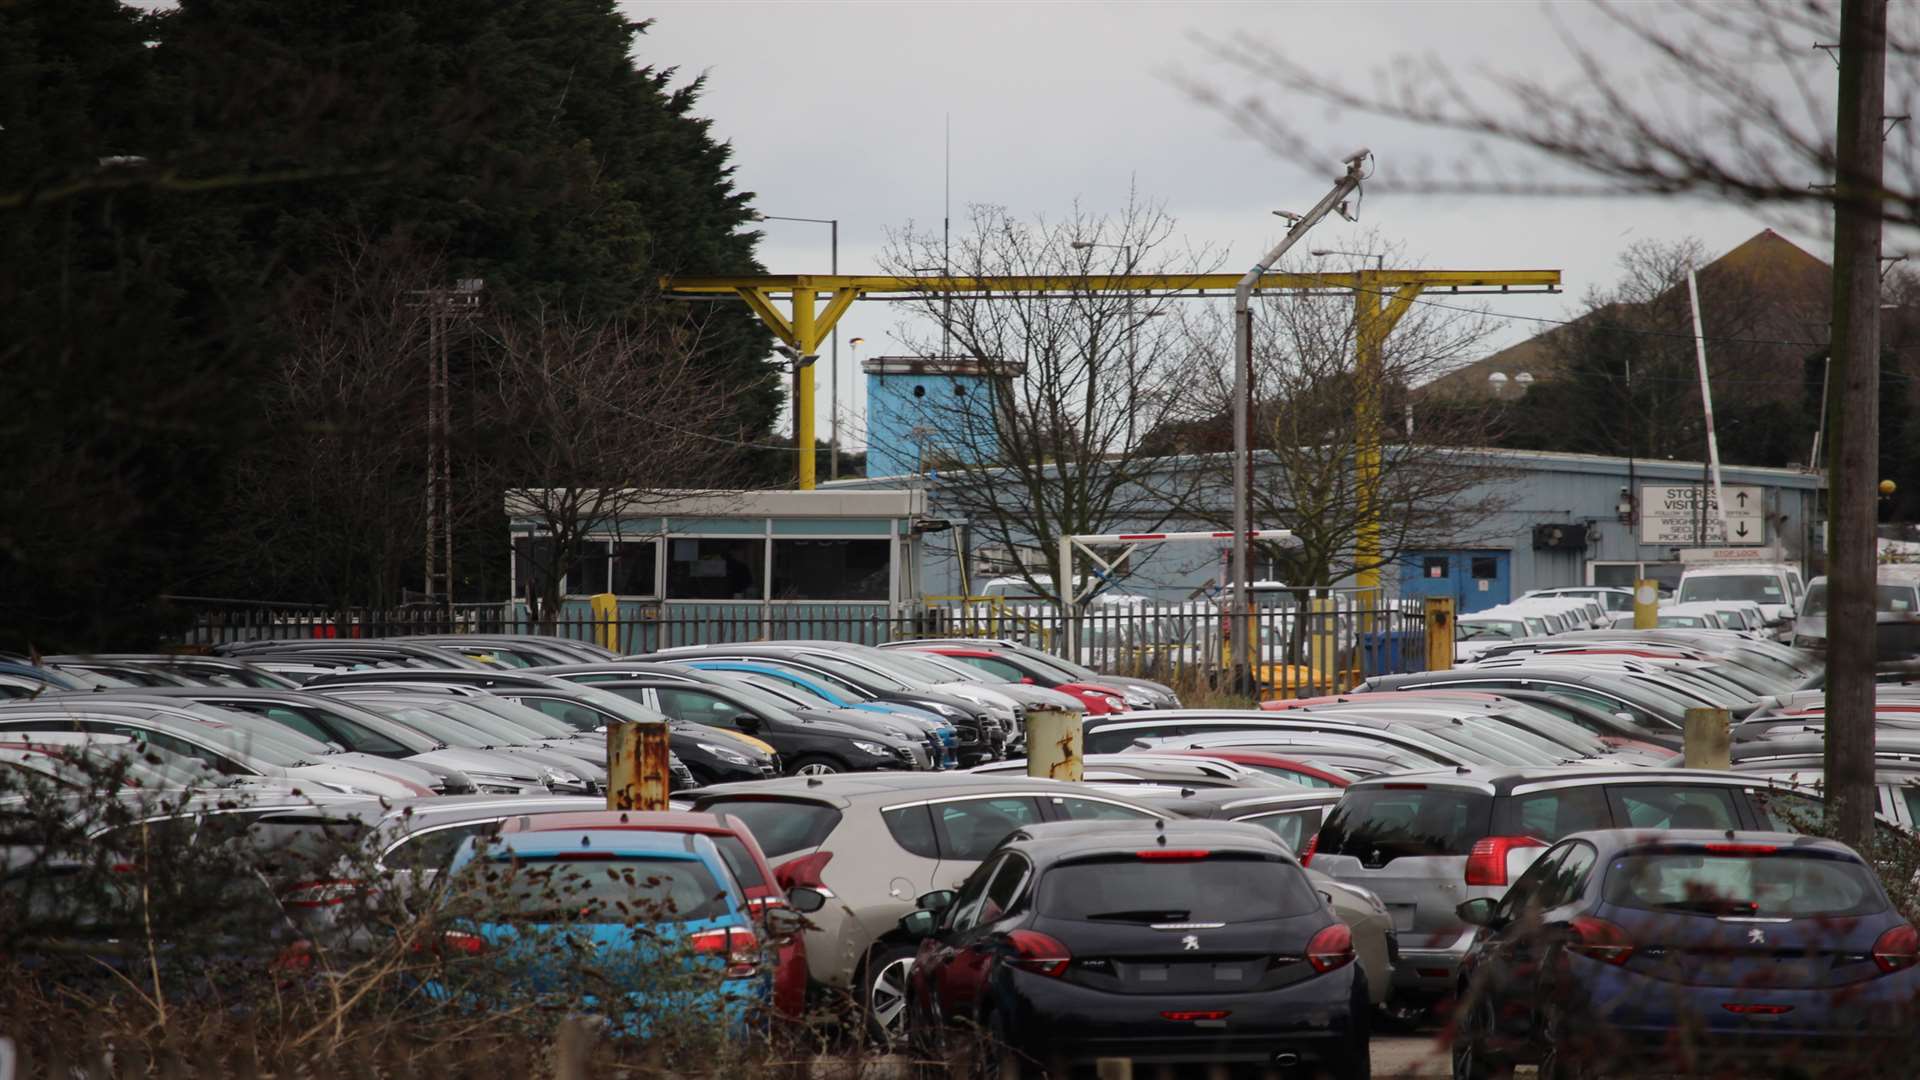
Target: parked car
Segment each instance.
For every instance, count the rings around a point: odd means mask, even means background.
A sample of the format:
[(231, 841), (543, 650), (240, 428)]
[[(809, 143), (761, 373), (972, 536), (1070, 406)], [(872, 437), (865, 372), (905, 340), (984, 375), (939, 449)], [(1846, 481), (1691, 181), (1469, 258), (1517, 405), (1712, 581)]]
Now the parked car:
[(959, 1032), (984, 1032), (985, 1075), (1001, 1075), (1006, 1062), (1032, 1061), (1050, 1068), (1085, 1066), (1100, 1058), (1126, 1058), (1138, 1065), (1245, 1065), (1309, 1070), (1344, 1079), (1370, 1076), (1367, 979), (1355, 960), (1351, 930), (1330, 911), (1292, 856), (1263, 829), (1216, 822), (1155, 822), (1051, 835), (1044, 825), (1000, 847), (957, 888), (924, 894), (901, 928), (920, 941), (909, 977), (910, 1030), (922, 1056), (939, 1056)]
[(1078, 820), (1087, 818), (1156, 819), (1165, 814), (1123, 796), (1056, 781), (953, 773), (878, 774), (794, 778), (751, 784), (724, 785), (691, 794), (695, 810), (738, 818), (752, 831), (778, 872), (793, 874), (824, 898), (824, 905), (809, 914), (807, 957), (813, 983), (826, 989), (853, 992), (879, 1034), (898, 1034), (902, 1029), (906, 973), (917, 948), (900, 931), (896, 921), (913, 909), (913, 898), (931, 889), (956, 887), (1008, 832), (1044, 820)]
[(1677, 604), (1701, 601), (1746, 600), (1757, 602), (1766, 611), (1766, 631), (1778, 641), (1791, 640), (1795, 613), (1806, 589), (1799, 568), (1785, 564), (1756, 562), (1693, 567), (1683, 573), (1674, 595)]
[[(1256, 749), (1225, 746), (1211, 749), (1154, 749), (1152, 753), (1162, 756), (1184, 756), (1212, 758), (1260, 771), (1297, 785), (1311, 788), (1340, 789), (1361, 777), (1356, 774), (1327, 763)], [(1137, 749), (1126, 752), (1141, 752)]]
[(800, 714), (754, 687), (655, 677), (645, 677), (595, 684), (597, 688), (633, 699), (674, 719), (715, 728), (738, 731), (768, 743), (778, 751), (788, 773), (809, 775), (883, 768), (931, 769), (941, 767), (946, 748), (938, 735), (900, 720), (844, 711), (828, 716)]
[(1538, 1063), (1543, 1078), (1601, 1074), (1824, 1075), (1835, 1065), (1846, 1075), (1903, 1075), (1910, 1071), (1911, 1014), (1920, 991), (1920, 933), (1892, 906), (1873, 869), (1851, 849), (1832, 841), (1769, 832), (1686, 829), (1659, 833), (1630, 829), (1579, 832), (1550, 847), (1501, 898), (1481, 897), (1462, 902), (1457, 915), (1480, 931), (1459, 972), (1461, 1016), (1453, 1043), (1453, 1075), (1475, 1079), (1505, 1074), (1515, 1063)]
[[(883, 719), (890, 727), (904, 723), (927, 733), (930, 758), (938, 748), (941, 767), (958, 767), (963, 749), (978, 746), (979, 734), (963, 737), (964, 727), (928, 707), (872, 697), (849, 683), (834, 680), (824, 673), (802, 670), (774, 661), (700, 660), (682, 664), (662, 664), (687, 680), (725, 686), (740, 686), (753, 693), (768, 695), (784, 707), (806, 716), (818, 714), (827, 719), (851, 719), (861, 726)], [(660, 677), (676, 677), (672, 672)]]
[[(459, 950), (506, 979), (508, 999), (492, 1003), (498, 1008), (521, 1009), (549, 997), (600, 1013), (615, 1034), (643, 1038), (663, 1023), (695, 1020), (723, 1028), (736, 1037), (750, 1034), (772, 993), (760, 932), (745, 895), (712, 837), (626, 829), (577, 828), (564, 830), (506, 833), (485, 840), (466, 839), (451, 864), (441, 903)], [(591, 963), (553, 951), (562, 939), (582, 941)], [(609, 1001), (601, 985), (630, 986), (623, 1002)], [(452, 987), (429, 985), (428, 996), (452, 996)]]
[(1308, 866), (1378, 894), (1393, 912), (1404, 964), (1396, 968), (1396, 997), (1406, 1001), (1438, 1001), (1455, 993), (1459, 965), (1476, 932), (1454, 910), (1463, 901), (1483, 897), (1498, 899), (1546, 845), (1574, 832), (1611, 828), (1667, 829), (1678, 828), (1753, 829), (1766, 825), (1752, 790), (1769, 788), (1765, 780), (1716, 771), (1575, 767), (1522, 770), (1464, 769), (1376, 777), (1350, 786), (1301, 858)]
[(797, 922), (772, 915), (776, 910), (796, 915), (752, 832), (736, 819), (727, 816), (676, 811), (653, 812), (600, 810), (583, 812), (551, 813), (512, 818), (503, 823), (502, 833), (580, 830), (634, 830), (704, 836), (713, 841), (742, 889), (748, 909), (760, 926), (768, 943), (777, 956), (774, 978), (773, 1006), (784, 1016), (797, 1019), (805, 1012), (808, 981), (804, 939)]
[[(1269, 773), (1216, 758), (1185, 756), (1163, 756), (1150, 751), (1136, 750), (1128, 753), (1086, 755), (1082, 758), (1083, 782), (1109, 784), (1141, 784), (1211, 788), (1219, 787), (1297, 790), (1297, 785)], [(979, 766), (970, 771), (978, 775), (1027, 775), (1027, 763), (1024, 759)]]
[(1163, 683), (1135, 676), (1098, 672), (1067, 658), (1056, 656), (1020, 642), (1004, 639), (978, 638), (924, 638), (902, 640), (880, 644), (882, 650), (942, 645), (988, 649), (998, 653), (1040, 660), (1065, 673), (1077, 681), (1115, 685), (1136, 692), (1126, 701), (1130, 708), (1180, 708), (1181, 703), (1176, 693)]
[[(1130, 711), (1132, 707), (1127, 701), (1130, 691), (1122, 685), (1080, 680), (1055, 666), (1032, 657), (978, 648), (939, 644), (918, 644), (894, 651), (923, 653), (959, 662), (991, 675), (1057, 691), (1074, 698), (1091, 716)], [(1132, 691), (1132, 697), (1145, 701), (1144, 695)]]

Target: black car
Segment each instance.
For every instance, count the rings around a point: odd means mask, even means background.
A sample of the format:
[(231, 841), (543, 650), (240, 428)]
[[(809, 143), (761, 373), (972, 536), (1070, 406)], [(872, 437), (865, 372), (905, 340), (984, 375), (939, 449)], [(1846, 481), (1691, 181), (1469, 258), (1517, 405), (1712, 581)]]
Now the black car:
[(1147, 1065), (1244, 1065), (1353, 1079), (1369, 1075), (1368, 996), (1348, 928), (1333, 916), (1290, 853), (1257, 825), (1197, 822), (1115, 823), (1111, 829), (1087, 830), (1084, 823), (1028, 826), (1025, 839), (1008, 839), (957, 890), (928, 893), (900, 927), (921, 941), (909, 978), (909, 1031), (923, 1057), (941, 1057), (953, 1041), (984, 1032), (988, 1075), (1008, 1075), (1004, 1066), (1032, 1061), (1055, 1071), (1112, 1057)]
[(956, 751), (963, 767), (1003, 758), (1009, 735), (999, 722), (973, 702), (957, 696), (908, 686), (832, 657), (797, 653), (792, 649), (769, 645), (745, 645), (679, 649), (643, 658), (647, 660), (689, 663), (705, 660), (735, 660), (776, 663), (837, 685), (853, 687), (865, 698), (919, 707), (936, 713), (953, 725), (959, 740)]
[(594, 684), (593, 689), (617, 694), (664, 713), (673, 720), (739, 732), (774, 746), (790, 775), (819, 775), (880, 769), (928, 769), (932, 764), (928, 746), (919, 734), (887, 731), (883, 719), (858, 726), (850, 723), (810, 719), (769, 706), (730, 688), (667, 678), (623, 680)]

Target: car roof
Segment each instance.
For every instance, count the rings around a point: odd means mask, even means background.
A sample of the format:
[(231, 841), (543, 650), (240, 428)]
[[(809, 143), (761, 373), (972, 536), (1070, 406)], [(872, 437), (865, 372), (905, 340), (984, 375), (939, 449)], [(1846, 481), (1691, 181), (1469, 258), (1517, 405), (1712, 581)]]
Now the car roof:
[(907, 773), (903, 772), (782, 778), (717, 785), (705, 788), (690, 796), (703, 803), (710, 797), (761, 797), (771, 799), (803, 799), (846, 807), (857, 803), (898, 800), (903, 797), (935, 799), (961, 797), (976, 793), (994, 793), (1064, 795), (1085, 793), (1086, 786), (1067, 781), (966, 773)]
[(516, 821), (510, 821), (503, 832), (549, 832), (559, 830), (627, 829), (698, 833), (712, 835), (740, 835), (746, 829), (723, 814), (688, 811), (652, 811), (599, 809), (523, 815)]
[(489, 858), (500, 859), (513, 855), (563, 855), (587, 851), (631, 855), (662, 854), (699, 856), (724, 866), (713, 841), (707, 836), (690, 832), (671, 832), (615, 828), (579, 828), (565, 830), (518, 832), (502, 832), (486, 852)]
[(1590, 783), (1675, 783), (1752, 786), (1758, 777), (1718, 770), (1589, 765), (1511, 767), (1499, 766), (1463, 766), (1386, 774), (1357, 781), (1343, 791), (1347, 794), (1396, 785), (1426, 785), (1475, 789), (1498, 795), (1510, 795), (1521, 789)]
[(998, 848), (1024, 851), (1037, 861), (1056, 862), (1100, 855), (1164, 848), (1171, 850), (1202, 845), (1211, 849), (1255, 853), (1295, 864), (1293, 853), (1271, 831), (1256, 825), (1206, 819), (1158, 819), (1152, 823), (1088, 822), (1049, 822), (1023, 826), (1001, 843)]
[(1622, 828), (1618, 829), (1591, 830), (1569, 834), (1555, 843), (1563, 843), (1568, 840), (1584, 840), (1613, 852), (1622, 853), (1640, 848), (1659, 847), (1695, 847), (1705, 850), (1715, 845), (1736, 844), (1769, 845), (1801, 851), (1814, 851), (1845, 856), (1857, 861), (1863, 861), (1853, 849), (1837, 841), (1802, 834), (1757, 830), (1707, 829), (1666, 829)]
[(1158, 808), (1179, 813), (1184, 808), (1203, 808), (1210, 811), (1253, 813), (1264, 809), (1282, 809), (1292, 806), (1330, 805), (1338, 801), (1340, 788), (1311, 788), (1299, 790), (1266, 790), (1225, 787), (1220, 788), (1184, 789), (1176, 793), (1159, 793), (1135, 797)]

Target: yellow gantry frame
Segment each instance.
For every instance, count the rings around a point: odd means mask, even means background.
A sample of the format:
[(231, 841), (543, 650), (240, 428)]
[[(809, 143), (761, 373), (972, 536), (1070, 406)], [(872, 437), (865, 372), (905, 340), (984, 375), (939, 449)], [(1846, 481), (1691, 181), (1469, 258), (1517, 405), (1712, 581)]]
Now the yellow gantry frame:
[[(927, 296), (974, 298), (1076, 295), (1094, 291), (1128, 292), (1142, 295), (1231, 296), (1240, 274), (1170, 275), (988, 276), (778, 275), (662, 278), (659, 285), (670, 295), (690, 299), (740, 298), (799, 359), (795, 409), (796, 486), (804, 491), (815, 487), (815, 379), (811, 369), (820, 345), (856, 299), (908, 299)], [(1382, 429), (1380, 379), (1384, 339), (1423, 292), (1475, 293), (1556, 291), (1562, 278), (1558, 270), (1473, 271), (1381, 269), (1331, 273), (1269, 273), (1262, 277), (1255, 291), (1347, 291), (1355, 296), (1356, 375), (1363, 390), (1356, 404), (1356, 480), (1360, 505), (1356, 544), (1357, 584), (1363, 589), (1379, 588), (1380, 532), (1377, 488), (1381, 469)], [(785, 294), (790, 314), (783, 315), (774, 299)], [(815, 309), (821, 295), (828, 297), (824, 308)]]

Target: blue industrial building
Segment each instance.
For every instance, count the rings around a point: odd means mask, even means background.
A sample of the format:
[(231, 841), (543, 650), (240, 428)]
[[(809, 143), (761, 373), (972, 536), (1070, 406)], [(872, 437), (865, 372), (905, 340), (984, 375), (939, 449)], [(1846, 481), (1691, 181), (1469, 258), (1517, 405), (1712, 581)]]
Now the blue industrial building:
[(995, 450), (992, 381), (1019, 375), (1025, 366), (1017, 363), (988, 363), (968, 357), (873, 357), (861, 363), (866, 379), (867, 472), (874, 476), (917, 476), (944, 461), (990, 459)]

